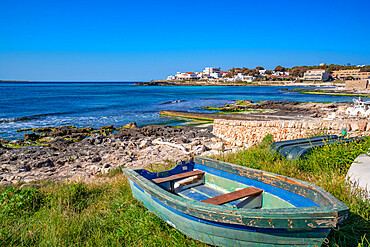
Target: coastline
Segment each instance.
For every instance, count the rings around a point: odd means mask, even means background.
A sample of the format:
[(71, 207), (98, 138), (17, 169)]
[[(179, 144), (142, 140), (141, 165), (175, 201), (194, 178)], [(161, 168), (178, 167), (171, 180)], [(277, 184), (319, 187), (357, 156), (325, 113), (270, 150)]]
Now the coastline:
[(195, 81), (170, 81), (160, 80), (158, 81), (142, 82), (134, 83), (134, 85), (149, 86), (276, 86), (299, 87), (327, 87), (329, 88), (334, 86), (339, 87), (344, 87), (344, 83), (337, 83), (329, 82), (298, 82), (300, 83), (295, 82), (291, 82), (285, 81), (287, 82), (277, 81), (266, 81), (250, 82), (252, 83), (246, 82), (237, 82), (233, 83), (217, 82)]
[(370, 91), (356, 91), (350, 90), (345, 88), (345, 83), (321, 82), (299, 82), (301, 83), (293, 82), (269, 81), (261, 81), (249, 83), (243, 82), (234, 83), (214, 82), (194, 81), (190, 82), (166, 81), (153, 81), (147, 82), (134, 83), (134, 85), (149, 86), (203, 86), (207, 87), (212, 86), (238, 86), (242, 87), (247, 86), (266, 86), (277, 87), (275, 86), (284, 87), (310, 87), (321, 88), (319, 89), (304, 89), (300, 90), (290, 89), (285, 91), (298, 92), (302, 94), (322, 95), (333, 96), (361, 97), (370, 97)]
[[(132, 124), (113, 133), (112, 129), (103, 128), (98, 131), (84, 128), (79, 129), (72, 126), (57, 127), (55, 130), (45, 129), (29, 134), (25, 134), (25, 140), (17, 140), (0, 143), (0, 185), (15, 185), (21, 183), (30, 183), (43, 180), (62, 181), (68, 179), (81, 178), (90, 179), (100, 174), (105, 174), (124, 167), (137, 168), (142, 168), (152, 164), (158, 164), (168, 162), (173, 162), (179, 159), (185, 159), (192, 155), (215, 155), (223, 148), (223, 141), (212, 134), (212, 126), (202, 126), (196, 127), (188, 126), (179, 128), (165, 125), (151, 125), (139, 128), (133, 123)], [(230, 146), (230, 150), (236, 150)]]
[[(269, 149), (274, 137), (270, 132), (258, 131), (264, 138), (246, 149), (239, 144), (233, 143), (213, 132), (213, 126), (185, 127), (177, 127), (162, 125), (150, 125), (140, 128), (132, 123), (114, 132), (111, 125), (99, 130), (73, 128), (73, 126), (58, 127), (54, 130), (37, 130), (45, 134), (44, 138), (49, 138), (50, 145), (45, 145), (11, 148), (0, 144), (0, 188), (7, 193), (23, 193), (34, 192), (46, 197), (45, 201), (39, 204), (42, 209), (34, 208), (34, 226), (41, 224), (52, 225), (48, 220), (51, 215), (63, 220), (67, 214), (80, 223), (80, 219), (85, 215), (92, 216), (91, 222), (102, 222), (101, 216), (108, 213), (114, 217), (103, 219), (111, 226), (118, 218), (124, 220), (126, 226), (128, 221), (136, 222), (136, 218), (151, 217), (141, 205), (133, 201), (126, 178), (122, 174), (122, 167), (129, 167), (133, 169), (144, 168), (151, 171), (167, 170), (173, 167), (177, 160), (187, 160), (196, 155), (206, 156), (232, 163), (296, 178), (315, 184), (328, 191), (355, 210), (361, 208), (361, 215), (366, 215), (367, 204), (362, 202), (356, 193), (350, 191), (349, 185), (343, 185), (346, 173), (352, 158), (368, 149), (369, 142), (365, 141), (364, 147), (353, 146), (336, 147), (339, 151), (335, 152), (326, 147), (314, 158), (316, 162), (305, 161), (291, 162), (271, 154)], [(319, 118), (336, 108), (338, 109), (344, 105), (328, 103), (270, 102), (245, 105), (251, 107), (256, 106), (268, 109), (274, 106), (279, 106), (280, 111), (287, 110), (292, 111), (294, 115), (314, 115)], [(357, 227), (356, 237), (365, 236), (368, 222), (356, 218), (356, 223), (348, 221), (346, 226)], [(328, 157), (344, 156), (345, 164), (340, 163), (342, 169), (337, 169), (338, 159), (330, 158), (337, 166), (328, 168)], [(91, 134), (76, 142), (69, 139), (89, 130)], [(202, 115), (196, 117), (208, 120), (212, 118), (232, 116), (223, 114), (213, 114), (206, 117)], [(55, 214), (54, 206), (64, 200), (63, 210)], [(101, 231), (101, 225), (89, 227), (89, 231)], [(80, 211), (80, 205), (90, 205), (91, 209)], [(243, 125), (234, 123), (230, 128), (237, 129)], [(151, 223), (148, 233), (155, 234)], [(259, 119), (254, 127), (263, 125)], [(173, 114), (184, 115), (184, 112), (172, 112)], [(19, 210), (22, 214), (22, 225), (24, 220), (24, 211)], [(102, 196), (95, 196), (98, 188)], [(348, 189), (348, 193), (343, 193), (343, 188)], [(347, 232), (338, 229), (342, 235)], [(18, 224), (8, 223), (8, 227)], [(51, 194), (55, 200), (48, 199)], [(312, 164), (317, 165), (310, 171)], [(111, 192), (114, 187), (117, 194)], [(333, 243), (336, 237), (331, 236)], [(154, 218), (148, 222), (156, 222)], [(195, 117), (188, 114), (189, 118)], [(334, 185), (332, 181), (337, 181)], [(141, 239), (141, 235), (136, 239)]]
[(105, 174), (124, 167), (143, 168), (151, 164), (187, 158), (192, 155), (215, 155), (226, 148), (232, 153), (243, 148), (225, 141), (213, 135), (213, 119), (256, 121), (278, 120), (277, 121), (312, 119), (324, 117), (329, 111), (339, 108), (342, 104), (312, 103), (304, 103), (284, 101), (267, 101), (254, 104), (250, 102), (231, 106), (247, 112), (228, 114), (187, 112), (183, 111), (160, 111), (159, 114), (171, 117), (198, 120), (187, 124), (196, 126), (186, 126), (150, 125), (139, 128), (135, 123), (131, 123), (121, 128), (116, 128), (112, 125), (95, 129), (91, 127), (83, 128), (77, 128), (73, 126), (52, 127), (18, 130), (18, 132), (24, 131), (24, 139), (9, 141), (0, 139), (0, 184), (7, 185), (32, 182), (47, 179), (56, 181), (80, 177), (91, 178), (101, 173)]

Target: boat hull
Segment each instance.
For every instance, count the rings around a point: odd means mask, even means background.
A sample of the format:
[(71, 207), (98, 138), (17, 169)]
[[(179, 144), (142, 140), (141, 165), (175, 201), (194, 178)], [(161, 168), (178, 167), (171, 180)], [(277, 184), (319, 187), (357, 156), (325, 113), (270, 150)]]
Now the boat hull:
[(131, 180), (129, 180), (133, 196), (139, 201), (143, 203), (145, 207), (155, 214), (168, 224), (177, 229), (186, 235), (192, 238), (212, 245), (221, 246), (320, 246), (330, 231), (330, 228), (293, 230), (287, 229), (270, 229), (231, 224), (219, 223), (194, 217), (183, 213), (167, 205), (147, 192), (146, 192)]

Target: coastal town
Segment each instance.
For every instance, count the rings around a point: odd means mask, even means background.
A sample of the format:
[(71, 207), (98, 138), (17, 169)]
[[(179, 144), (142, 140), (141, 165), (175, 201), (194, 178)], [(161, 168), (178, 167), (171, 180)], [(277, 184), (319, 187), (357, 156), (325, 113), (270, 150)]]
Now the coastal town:
[(0, 49), (0, 246), (71, 247), (99, 246), (178, 247), (370, 247), (370, 1), (200, 1), (25, 1), (1, 0)]
[[(269, 70), (262, 67), (256, 67), (255, 69), (239, 68), (233, 68), (223, 72), (220, 67), (206, 67), (202, 72), (178, 72), (174, 75), (171, 75), (167, 77), (166, 81), (201, 81), (210, 83), (223, 82), (244, 82), (251, 83), (255, 81), (291, 81), (295, 82), (310, 81), (360, 80), (370, 80), (370, 66), (366, 65), (357, 65), (353, 66), (349, 65), (341, 66), (326, 65), (325, 63), (322, 63), (318, 66), (311, 66), (312, 68), (306, 66), (289, 68), (285, 68), (281, 66), (277, 66), (274, 70)], [(343, 67), (340, 69), (333, 69), (333, 67)]]

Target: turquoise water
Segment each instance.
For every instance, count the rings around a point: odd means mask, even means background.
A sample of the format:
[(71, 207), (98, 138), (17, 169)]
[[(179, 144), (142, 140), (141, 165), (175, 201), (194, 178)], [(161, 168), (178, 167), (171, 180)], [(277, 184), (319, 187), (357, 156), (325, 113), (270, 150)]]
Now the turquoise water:
[(0, 83), (0, 134), (0, 138), (13, 139), (22, 137), (24, 133), (17, 133), (16, 129), (51, 126), (72, 125), (80, 127), (91, 126), (96, 128), (111, 124), (119, 126), (132, 122), (136, 122), (140, 125), (170, 123), (176, 120), (159, 116), (157, 111), (166, 110), (181, 110), (205, 112), (201, 106), (218, 106), (230, 103), (234, 100), (251, 100), (255, 101), (276, 100), (282, 100), (308, 102), (313, 101), (318, 102), (351, 101), (351, 97), (309, 95), (283, 91), (281, 87), (242, 87), (230, 86), (224, 87), (212, 86), (208, 87), (196, 86), (192, 87), (172, 86), (136, 86), (131, 83), (62, 83)]

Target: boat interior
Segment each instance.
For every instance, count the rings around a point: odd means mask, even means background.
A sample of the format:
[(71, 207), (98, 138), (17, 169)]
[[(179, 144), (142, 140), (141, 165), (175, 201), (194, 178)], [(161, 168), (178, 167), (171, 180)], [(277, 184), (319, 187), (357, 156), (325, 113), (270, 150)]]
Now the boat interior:
[[(274, 186), (265, 184), (264, 188), (259, 188), (255, 186), (248, 184), (248, 181), (237, 181), (213, 174), (209, 171), (203, 171), (188, 164), (177, 165), (174, 169), (156, 173), (152, 173), (144, 169), (137, 170), (139, 174), (145, 177), (165, 190), (178, 196), (192, 200), (228, 207), (236, 208), (259, 209), (293, 208), (301, 206), (289, 200), (285, 200), (275, 192)], [(268, 189), (268, 186), (273, 187)]]

